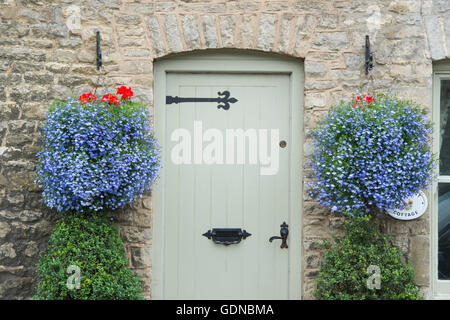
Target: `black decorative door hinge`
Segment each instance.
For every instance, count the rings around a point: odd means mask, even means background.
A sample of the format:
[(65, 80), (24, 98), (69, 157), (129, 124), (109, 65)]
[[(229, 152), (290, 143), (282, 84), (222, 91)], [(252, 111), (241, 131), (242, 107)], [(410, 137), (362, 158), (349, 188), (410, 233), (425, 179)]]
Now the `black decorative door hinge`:
[(224, 91), (222, 92), (218, 92), (219, 97), (215, 98), (193, 98), (187, 97), (189, 98), (174, 96), (176, 97), (170, 96), (166, 96), (166, 104), (170, 104), (174, 103), (176, 104), (186, 102), (216, 102), (218, 103), (217, 108), (227, 110), (230, 108), (230, 103), (234, 103), (238, 101), (236, 98), (230, 98), (230, 92), (228, 91)]

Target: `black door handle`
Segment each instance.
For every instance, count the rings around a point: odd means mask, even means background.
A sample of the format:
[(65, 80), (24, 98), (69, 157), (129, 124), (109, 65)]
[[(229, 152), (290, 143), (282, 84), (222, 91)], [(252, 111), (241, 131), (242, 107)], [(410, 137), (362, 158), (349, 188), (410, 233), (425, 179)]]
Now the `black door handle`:
[(269, 242), (271, 242), (276, 239), (281, 239), (282, 241), (280, 248), (288, 248), (287, 242), (287, 238), (289, 233), (288, 226), (285, 221), (283, 224), (279, 226), (281, 227), (280, 232), (281, 237), (279, 236), (274, 236), (269, 239)]
[(240, 243), (241, 241), (246, 239), (248, 237), (252, 235), (246, 231), (239, 228), (214, 228), (201, 235), (213, 240), (214, 243), (219, 244), (227, 245)]

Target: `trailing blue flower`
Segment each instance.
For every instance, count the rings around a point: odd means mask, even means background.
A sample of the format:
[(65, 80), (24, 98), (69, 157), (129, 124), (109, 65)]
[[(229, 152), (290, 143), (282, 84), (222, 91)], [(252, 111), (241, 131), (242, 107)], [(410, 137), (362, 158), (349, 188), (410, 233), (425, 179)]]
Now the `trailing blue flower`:
[(42, 189), (45, 203), (59, 212), (66, 211), (97, 211), (107, 209), (114, 210), (132, 202), (150, 188), (160, 169), (160, 158), (159, 147), (152, 131), (147, 108), (139, 103), (123, 100), (117, 105), (92, 101), (83, 104), (74, 100), (57, 101), (50, 107), (42, 129), (43, 141), (41, 149), (38, 153), (37, 182)]
[(435, 175), (435, 158), (431, 151), (431, 139), (432, 123), (427, 119), (426, 111), (412, 101), (404, 101), (388, 94), (377, 93), (372, 97), (358, 97), (351, 102), (341, 102), (333, 107), (312, 131), (314, 150), (310, 164), (312, 171), (312, 182), (307, 184), (311, 197), (317, 199), (320, 204), (331, 208), (333, 212), (343, 212), (351, 215), (378, 214), (388, 209), (402, 207), (404, 199), (428, 186)]

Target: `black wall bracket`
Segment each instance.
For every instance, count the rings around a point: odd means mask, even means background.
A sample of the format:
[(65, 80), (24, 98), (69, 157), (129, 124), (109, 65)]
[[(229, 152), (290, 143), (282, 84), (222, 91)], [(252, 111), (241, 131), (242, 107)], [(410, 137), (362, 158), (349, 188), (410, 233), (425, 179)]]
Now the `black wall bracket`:
[(370, 47), (369, 35), (366, 35), (365, 40), (365, 71), (366, 75), (368, 75), (370, 70), (373, 68), (373, 54)]
[(100, 70), (100, 68), (102, 65), (102, 57), (100, 41), (100, 31), (97, 31), (96, 34), (96, 45), (97, 61), (96, 59), (97, 66), (97, 70)]

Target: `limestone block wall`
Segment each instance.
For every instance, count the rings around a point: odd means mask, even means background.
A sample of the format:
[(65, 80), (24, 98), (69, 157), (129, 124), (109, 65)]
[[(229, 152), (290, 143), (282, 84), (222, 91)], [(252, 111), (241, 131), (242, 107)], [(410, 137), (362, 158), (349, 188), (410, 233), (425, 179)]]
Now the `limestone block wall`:
[[(36, 282), (35, 265), (40, 253), (45, 252), (49, 235), (58, 215), (44, 206), (38, 189), (33, 183), (37, 152), (40, 145), (39, 127), (49, 104), (52, 100), (96, 89), (96, 93), (113, 92), (118, 85), (132, 86), (136, 97), (153, 108), (153, 60), (173, 53), (197, 50), (233, 48), (269, 52), (296, 57), (304, 61), (305, 74), (304, 135), (304, 165), (311, 154), (311, 144), (308, 133), (320, 116), (337, 100), (350, 97), (362, 85), (366, 88), (389, 89), (404, 97), (415, 99), (427, 108), (431, 108), (432, 62), (450, 58), (450, 2), (445, 0), (292, 0), (278, 1), (256, 0), (178, 0), (170, 1), (148, 0), (0, 0), (0, 299), (30, 299)], [(151, 298), (152, 201), (149, 194), (132, 206), (115, 214), (132, 269), (144, 279), (146, 297)], [(341, 233), (343, 221), (305, 197), (303, 208), (303, 298), (310, 299), (322, 256), (314, 241), (330, 237), (330, 232)], [(380, 220), (381, 227), (394, 236), (394, 242), (415, 265), (418, 283), (426, 293), (429, 288), (429, 257), (430, 229), (428, 212), (418, 220), (402, 223), (386, 217)], [(366, 34), (370, 35), (374, 56), (373, 78), (369, 81), (364, 72), (364, 47)], [(99, 77), (95, 65), (95, 33), (98, 29), (101, 33), (104, 66)]]

